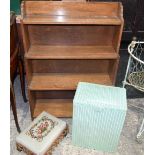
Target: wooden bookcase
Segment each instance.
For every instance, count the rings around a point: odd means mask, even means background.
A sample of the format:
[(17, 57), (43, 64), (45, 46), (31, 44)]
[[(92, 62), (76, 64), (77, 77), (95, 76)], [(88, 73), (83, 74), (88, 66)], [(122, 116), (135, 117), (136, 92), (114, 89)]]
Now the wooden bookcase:
[(110, 85), (114, 85), (116, 76), (119, 59), (119, 49), (123, 26), (124, 21), (123, 18), (123, 9), (121, 3), (113, 2), (114, 3), (94, 2), (65, 2), (43, 1), (34, 2), (32, 1), (24, 1), (21, 6), (22, 17), (21, 20), (21, 24), (25, 53), (26, 74), (27, 76), (29, 100), (32, 119), (44, 110), (58, 117), (72, 117), (72, 101), (77, 85), (79, 81)]

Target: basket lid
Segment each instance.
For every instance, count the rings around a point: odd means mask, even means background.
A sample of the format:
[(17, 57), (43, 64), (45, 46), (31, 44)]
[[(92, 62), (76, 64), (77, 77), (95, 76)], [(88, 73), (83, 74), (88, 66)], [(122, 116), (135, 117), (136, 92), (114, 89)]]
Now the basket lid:
[(126, 89), (124, 88), (109, 86), (102, 85), (89, 83), (83, 82), (79, 82), (78, 85), (73, 101), (74, 105), (80, 105), (78, 104), (93, 106), (101, 108), (111, 108), (125, 110), (126, 112), (127, 108), (126, 91)]

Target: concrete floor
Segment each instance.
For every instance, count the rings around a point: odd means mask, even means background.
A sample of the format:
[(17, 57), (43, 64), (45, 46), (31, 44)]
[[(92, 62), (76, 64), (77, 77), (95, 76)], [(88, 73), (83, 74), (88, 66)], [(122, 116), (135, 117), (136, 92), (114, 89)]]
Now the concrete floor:
[[(131, 105), (133, 104), (139, 107), (143, 107), (143, 102), (144, 102), (143, 98), (139, 98), (141, 99), (132, 99), (128, 100), (128, 109), (126, 118), (124, 126), (121, 134), (120, 141), (119, 143), (117, 152), (113, 153), (106, 153), (93, 150), (85, 149), (76, 147), (71, 145), (71, 129), (72, 119), (64, 119), (69, 125), (70, 129), (70, 133), (67, 136), (58, 146), (53, 153), (53, 155), (142, 155), (144, 154), (144, 150), (143, 141), (140, 145), (135, 139), (136, 139), (136, 135), (139, 127), (143, 118), (143, 111), (138, 110), (137, 108), (133, 108)], [(29, 108), (28, 103), (24, 103), (22, 98), (20, 86), (19, 77), (17, 77), (14, 84), (16, 98), (18, 115), (20, 127), (21, 127), (21, 130), (25, 129), (30, 123), (31, 122)], [(11, 133), (10, 142), (11, 151), (10, 154), (13, 155), (21, 155), (25, 153), (19, 153), (16, 149), (15, 143), (15, 139), (18, 134), (16, 127), (14, 123), (14, 119), (11, 110), (10, 121), (10, 129)]]

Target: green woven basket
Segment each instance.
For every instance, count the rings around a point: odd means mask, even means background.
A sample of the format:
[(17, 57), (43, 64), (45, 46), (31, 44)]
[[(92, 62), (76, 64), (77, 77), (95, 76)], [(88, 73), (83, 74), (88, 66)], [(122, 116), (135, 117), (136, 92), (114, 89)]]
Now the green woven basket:
[(107, 152), (113, 152), (117, 150), (117, 147), (124, 122), (126, 114), (127, 109), (126, 90), (123, 88), (114, 87), (110, 86), (106, 86), (95, 84), (80, 82), (78, 85), (74, 98), (73, 103), (73, 116), (72, 139), (72, 144), (74, 145), (92, 149), (101, 150)]

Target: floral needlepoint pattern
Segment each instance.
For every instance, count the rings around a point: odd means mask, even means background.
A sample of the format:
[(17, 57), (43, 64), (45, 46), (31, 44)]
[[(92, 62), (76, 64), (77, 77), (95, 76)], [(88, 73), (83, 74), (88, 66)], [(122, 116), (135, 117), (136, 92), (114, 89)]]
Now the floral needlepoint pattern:
[(47, 136), (50, 132), (58, 123), (59, 122), (52, 121), (54, 120), (48, 118), (47, 116), (43, 116), (38, 122), (31, 127), (29, 131), (26, 132), (26, 136), (27, 135), (33, 138), (34, 139), (35, 139), (39, 142), (40, 142), (44, 139), (43, 138)]

